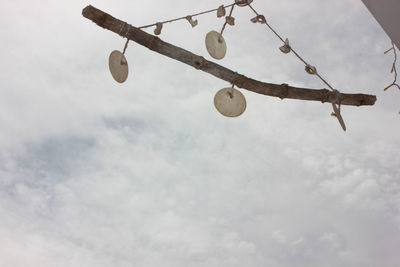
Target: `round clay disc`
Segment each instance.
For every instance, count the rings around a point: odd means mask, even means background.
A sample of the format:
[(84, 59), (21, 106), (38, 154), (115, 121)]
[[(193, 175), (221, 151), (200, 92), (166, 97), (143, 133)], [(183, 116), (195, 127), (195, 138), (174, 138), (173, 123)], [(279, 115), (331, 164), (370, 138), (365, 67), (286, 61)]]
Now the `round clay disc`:
[(109, 68), (111, 73), (113, 77), (117, 82), (121, 83), (125, 82), (128, 76), (129, 69), (128, 68), (128, 64), (126, 59), (124, 55), (119, 51), (115, 50), (110, 54), (109, 59)]
[(206, 37), (205, 41), (207, 50), (211, 57), (212, 57), (219, 60), (220, 59), (224, 58), (227, 50), (227, 46), (225, 41), (222, 35), (219, 33), (215, 31), (210, 31), (206, 36)]
[(232, 88), (224, 88), (217, 92), (214, 98), (214, 104), (217, 110), (223, 115), (229, 117), (237, 117), (241, 115), (246, 109), (246, 100), (244, 96), (241, 92), (236, 89)]
[(242, 7), (247, 5), (253, 2), (253, 0), (235, 0), (235, 2), (237, 5)]

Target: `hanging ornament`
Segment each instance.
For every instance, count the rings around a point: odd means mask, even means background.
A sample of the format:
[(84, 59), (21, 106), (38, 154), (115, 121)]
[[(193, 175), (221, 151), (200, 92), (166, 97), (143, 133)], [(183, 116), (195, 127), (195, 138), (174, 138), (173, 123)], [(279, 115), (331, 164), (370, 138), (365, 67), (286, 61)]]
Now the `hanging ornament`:
[(218, 18), (223, 17), (226, 15), (226, 11), (224, 5), (221, 5), (217, 10), (217, 16)]
[(236, 25), (235, 24), (235, 18), (230, 16), (227, 16), (226, 19), (226, 23), (232, 26)]
[(207, 34), (206, 39), (206, 46), (207, 50), (212, 57), (216, 59), (221, 59), (225, 57), (227, 49), (226, 43), (222, 35), (225, 29), (227, 24), (231, 25), (231, 26), (235, 25), (235, 20), (233, 16), (232, 18), (232, 13), (234, 9), (235, 5), (234, 3), (231, 7), (231, 8), (229, 16), (225, 16), (225, 22), (220, 33), (219, 33), (215, 31), (211, 31)]
[(244, 113), (246, 109), (247, 103), (246, 105), (246, 100), (243, 94), (238, 90), (232, 87), (219, 90), (216, 94), (214, 98), (214, 104), (217, 110), (223, 115), (227, 117), (237, 117)]
[(187, 15), (186, 20), (191, 24), (192, 28), (198, 25), (198, 20), (193, 20), (192, 16), (188, 16)]
[(212, 57), (219, 60), (224, 58), (226, 54), (227, 48), (226, 42), (221, 34), (215, 31), (210, 31), (206, 36), (206, 37), (205, 41), (207, 50), (211, 57)]
[(308, 74), (313, 75), (317, 74), (317, 70), (315, 66), (310, 66), (312, 65), (307, 64), (305, 68), (305, 70)]
[(257, 23), (266, 24), (266, 20), (264, 16), (262, 15), (258, 15), (250, 20), (252, 21), (250, 22)]
[(117, 50), (115, 50), (110, 54), (109, 59), (109, 68), (113, 78), (118, 82), (121, 83), (125, 82), (128, 76), (129, 69), (128, 68), (128, 63), (124, 55), (124, 54)]
[(163, 24), (161, 23), (156, 23), (156, 29), (154, 30), (154, 34), (156, 35), (160, 35), (163, 27)]
[(279, 48), (281, 52), (285, 53), (286, 54), (290, 52), (291, 51), (291, 47), (290, 47), (288, 38), (287, 37), (284, 43), (285, 43), (285, 44)]
[(245, 6), (246, 6), (253, 2), (253, 0), (235, 0), (235, 4), (242, 7)]

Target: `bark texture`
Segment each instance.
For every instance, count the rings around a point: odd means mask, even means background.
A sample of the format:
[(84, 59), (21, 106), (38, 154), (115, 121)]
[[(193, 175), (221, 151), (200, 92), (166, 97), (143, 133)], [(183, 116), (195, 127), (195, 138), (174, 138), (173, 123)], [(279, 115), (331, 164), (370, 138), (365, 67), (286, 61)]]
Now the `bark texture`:
[(147, 33), (116, 18), (90, 5), (82, 10), (82, 15), (95, 23), (99, 26), (146, 47), (156, 52), (196, 68), (228, 82), (238, 87), (257, 93), (274, 97), (316, 101), (333, 103), (337, 103), (340, 98), (340, 104), (357, 106), (368, 105), (373, 105), (376, 101), (376, 96), (363, 94), (348, 94), (340, 93), (339, 95), (327, 89), (314, 89), (293, 87), (286, 84), (275, 84), (258, 81), (247, 77), (215, 63), (207, 60), (203, 57), (192, 53), (191, 52), (163, 41), (157, 37)]

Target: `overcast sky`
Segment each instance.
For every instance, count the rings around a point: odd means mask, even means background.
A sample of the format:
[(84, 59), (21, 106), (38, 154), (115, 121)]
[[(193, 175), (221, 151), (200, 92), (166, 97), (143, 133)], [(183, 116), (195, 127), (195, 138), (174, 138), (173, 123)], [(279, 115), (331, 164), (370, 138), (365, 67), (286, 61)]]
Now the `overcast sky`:
[[(214, 109), (213, 100), (215, 93), (230, 84), (135, 44), (130, 42), (126, 55), (131, 70), (125, 84), (116, 83), (108, 71), (108, 56), (114, 50), (122, 50), (125, 41), (114, 33), (100, 28), (80, 14), (88, 3), (135, 26), (139, 26), (217, 7), (232, 2), (211, 0), (141, 1), (132, 0), (54, 1), (3, 0), (0, 5), (0, 267), (61, 266), (103, 267), (110, 266), (219, 267), (252, 266), (256, 267), (331, 266), (400, 267), (400, 91), (393, 87), (384, 93), (384, 88), (394, 80), (390, 71), (394, 53), (383, 54), (392, 44), (360, 0), (253, 1), (253, 5), (292, 45), (308, 61), (336, 88), (343, 92), (373, 94), (379, 98), (374, 106), (362, 107), (343, 106), (342, 112), (349, 131), (343, 132), (337, 121), (331, 116), (331, 105), (314, 102), (276, 99), (241, 90), (247, 100), (247, 110), (240, 118), (224, 118)], [(224, 35), (228, 48), (227, 56), (219, 64), (261, 81), (311, 88), (325, 88), (324, 84), (304, 71), (304, 65), (291, 54), (282, 54), (278, 48), (281, 44), (263, 25), (250, 23), (253, 13), (246, 7), (235, 9), (236, 26), (227, 28)], [(214, 61), (207, 53), (204, 43), (206, 32), (221, 29), (224, 20), (210, 14), (198, 18), (200, 24), (193, 30), (187, 20), (165, 25), (160, 38)]]

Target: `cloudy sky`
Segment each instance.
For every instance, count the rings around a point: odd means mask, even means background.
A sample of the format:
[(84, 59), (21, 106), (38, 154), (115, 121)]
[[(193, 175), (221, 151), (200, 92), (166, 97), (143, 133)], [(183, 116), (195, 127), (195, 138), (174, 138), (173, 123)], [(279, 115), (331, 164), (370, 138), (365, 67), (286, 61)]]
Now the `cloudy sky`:
[[(230, 84), (153, 52), (135, 43), (130, 43), (126, 54), (130, 68), (130, 77), (122, 86), (113, 80), (108, 69), (108, 56), (114, 50), (122, 50), (125, 41), (114, 33), (104, 30), (82, 17), (81, 12), (86, 5), (91, 4), (135, 26), (139, 26), (217, 7), (232, 2), (211, 0), (141, 1), (132, 0), (52, 1), (3, 0), (0, 5), (0, 266), (82, 266), (86, 267), (127, 266), (206, 267), (263, 266), (283, 267), (302, 266), (400, 266), (400, 114), (400, 91), (394, 88), (382, 90), (394, 80), (390, 70), (394, 54), (382, 54), (391, 46), (390, 41), (360, 0), (279, 0), (255, 0), (253, 5), (292, 45), (307, 60), (335, 87), (343, 92), (373, 94), (378, 96), (376, 105), (368, 107), (341, 107), (349, 131), (343, 132), (335, 119), (330, 116), (332, 106), (315, 102), (277, 99), (242, 90), (247, 100), (247, 110), (240, 118), (227, 119), (214, 110), (213, 101), (215, 93)], [(224, 35), (228, 46), (227, 56), (219, 64), (261, 81), (313, 88), (325, 88), (320, 81), (304, 72), (304, 66), (292, 54), (284, 55), (278, 49), (280, 42), (260, 24), (251, 24), (252, 13), (247, 7), (235, 9), (236, 26), (227, 28)], [(203, 41), (208, 31), (221, 29), (223, 20), (210, 13), (198, 18), (199, 26), (194, 29), (185, 21), (165, 25), (160, 38), (210, 59)]]

